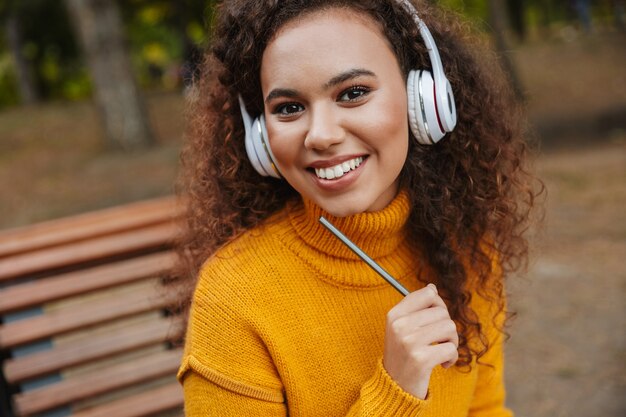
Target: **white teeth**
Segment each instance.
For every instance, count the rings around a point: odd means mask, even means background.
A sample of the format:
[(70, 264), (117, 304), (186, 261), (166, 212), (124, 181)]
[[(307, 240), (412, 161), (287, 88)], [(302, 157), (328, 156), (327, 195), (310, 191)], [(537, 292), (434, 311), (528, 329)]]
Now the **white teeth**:
[(346, 173), (357, 168), (363, 161), (363, 157), (358, 157), (331, 167), (325, 168), (316, 168), (315, 172), (318, 177), (322, 179), (329, 179), (329, 180), (342, 177)]

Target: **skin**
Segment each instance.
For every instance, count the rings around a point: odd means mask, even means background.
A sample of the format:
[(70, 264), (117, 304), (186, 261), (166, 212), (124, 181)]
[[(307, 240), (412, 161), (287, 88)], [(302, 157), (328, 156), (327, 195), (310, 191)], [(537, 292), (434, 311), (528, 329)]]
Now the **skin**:
[[(381, 210), (393, 200), (398, 191), (398, 176), (406, 159), (408, 148), (407, 100), (404, 76), (387, 41), (374, 22), (362, 16), (355, 20), (355, 13), (336, 9), (316, 13), (286, 24), (268, 45), (262, 57), (261, 80), (264, 99), (266, 123), (271, 147), (281, 174), (303, 196), (310, 199), (335, 216), (346, 216), (363, 212)], [(319, 181), (312, 168), (333, 165), (359, 155), (366, 160), (359, 168), (332, 184), (331, 180)]]
[[(286, 24), (267, 46), (262, 59), (261, 79), (265, 108), (266, 124), (275, 160), (282, 175), (301, 195), (313, 201), (335, 216), (346, 216), (363, 212), (381, 210), (393, 200), (398, 191), (398, 178), (408, 152), (407, 98), (405, 80), (395, 55), (379, 27), (371, 18), (342, 8), (316, 12)], [(404, 390), (418, 398), (426, 399), (431, 372), (436, 365), (452, 366), (458, 358), (458, 333), (445, 304), (431, 283), (429, 286), (408, 295), (388, 312), (386, 325), (383, 363), (388, 373)], [(364, 163), (338, 180), (320, 180), (311, 168), (328, 167), (353, 157), (364, 157)]]
[(418, 398), (423, 399), (427, 397), (429, 381), (434, 367), (440, 364), (446, 369), (454, 365), (458, 358), (458, 351), (459, 339), (455, 323), (451, 319), (446, 305), (438, 293), (434, 283), (410, 294), (390, 310), (387, 314), (383, 364), (389, 375), (406, 391)]

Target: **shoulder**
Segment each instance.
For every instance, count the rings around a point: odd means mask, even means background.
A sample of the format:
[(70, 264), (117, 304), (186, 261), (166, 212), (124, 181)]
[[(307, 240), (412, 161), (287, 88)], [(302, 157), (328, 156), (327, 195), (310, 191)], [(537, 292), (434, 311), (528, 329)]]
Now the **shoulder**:
[(191, 305), (187, 335), (187, 343), (188, 349), (202, 345), (202, 350), (207, 349), (204, 345), (207, 340), (222, 341), (215, 349), (219, 350), (230, 343), (237, 345), (243, 343), (255, 344), (257, 328), (264, 319), (262, 306), (267, 295), (274, 291), (272, 281), (272, 266), (285, 250), (279, 244), (279, 236), (287, 226), (282, 216), (278, 215), (268, 222), (241, 235), (220, 249), (204, 263), (199, 273)]
[(240, 236), (222, 248), (204, 263), (200, 271), (189, 314), (182, 365), (177, 376), (181, 382), (188, 372), (193, 371), (217, 385), (244, 395), (282, 399), (282, 385), (266, 343), (264, 329), (267, 323), (262, 300), (266, 291), (274, 291), (265, 287), (270, 284), (269, 274), (271, 263), (264, 254), (271, 248), (280, 253), (280, 245), (275, 244), (276, 237), (269, 232), (275, 229), (281, 231), (280, 221), (265, 224)]
[(206, 260), (199, 272), (194, 302), (203, 300), (229, 304), (234, 307), (240, 307), (246, 298), (254, 297), (256, 291), (270, 284), (278, 267), (290, 259), (288, 251), (283, 243), (287, 235), (291, 234), (291, 227), (288, 217), (283, 210), (275, 214), (259, 226), (244, 233), (220, 249), (212, 256)]

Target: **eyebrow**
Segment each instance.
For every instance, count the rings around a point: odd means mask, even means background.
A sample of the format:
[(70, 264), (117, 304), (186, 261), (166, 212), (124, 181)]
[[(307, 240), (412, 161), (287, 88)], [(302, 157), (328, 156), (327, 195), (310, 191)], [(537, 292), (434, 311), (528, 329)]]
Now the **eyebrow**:
[(359, 68), (355, 68), (344, 72), (339, 74), (331, 79), (326, 83), (324, 85), (324, 89), (328, 89), (336, 85), (349, 80), (362, 76), (370, 76), (375, 77), (376, 75), (371, 71), (364, 69)]
[[(376, 77), (375, 73), (369, 70), (360, 68), (354, 68), (341, 73), (335, 76), (325, 83), (323, 86), (325, 90), (349, 80), (363, 76), (367, 76)], [(265, 99), (265, 104), (276, 98), (283, 97), (293, 98), (298, 96), (298, 91), (293, 89), (279, 88), (272, 90)]]
[(268, 95), (265, 100), (265, 104), (276, 98), (281, 97), (286, 97), (293, 98), (298, 96), (298, 92), (296, 90), (290, 89), (280, 88), (276, 88), (278, 89), (273, 89)]

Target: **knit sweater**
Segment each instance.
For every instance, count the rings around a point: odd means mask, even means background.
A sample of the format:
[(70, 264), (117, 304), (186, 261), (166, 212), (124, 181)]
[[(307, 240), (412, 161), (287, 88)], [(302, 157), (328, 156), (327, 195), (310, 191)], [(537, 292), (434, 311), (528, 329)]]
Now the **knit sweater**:
[(201, 270), (191, 309), (184, 353), (178, 377), (183, 386), (186, 416), (288, 416), (292, 417), (333, 416), (434, 416), (445, 417), (468, 416), (503, 417), (513, 415), (504, 406), (502, 338), (493, 325), (493, 306), (475, 294), (473, 304), (492, 347), (470, 371), (438, 366), (433, 370), (426, 399), (421, 400), (404, 391), (387, 373), (382, 364), (386, 314), (403, 297), (317, 222), (323, 214), (412, 292), (423, 287), (416, 274), (423, 266), (405, 239), (404, 228), (410, 210), (407, 195), (401, 192), (389, 206), (378, 212), (336, 219), (309, 201), (291, 203), (262, 226), (248, 232), (223, 248), (206, 262)]

